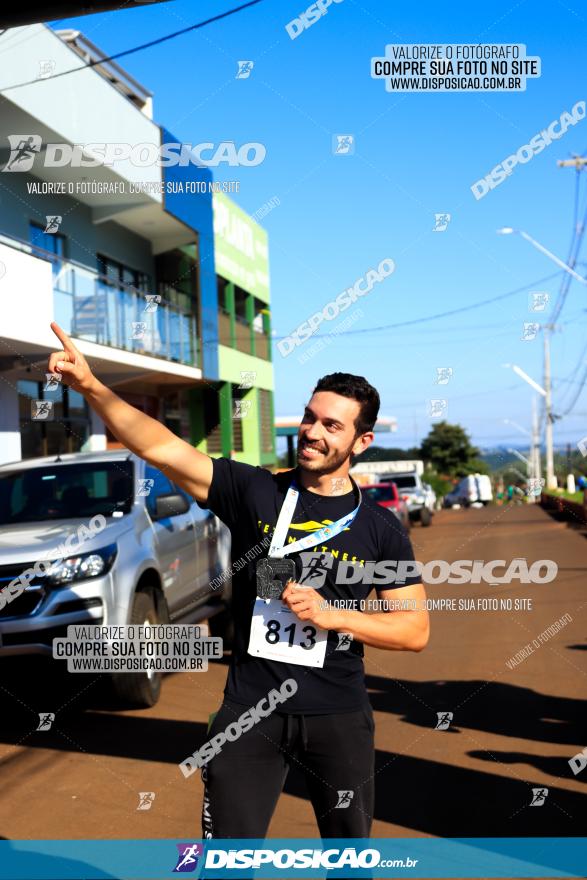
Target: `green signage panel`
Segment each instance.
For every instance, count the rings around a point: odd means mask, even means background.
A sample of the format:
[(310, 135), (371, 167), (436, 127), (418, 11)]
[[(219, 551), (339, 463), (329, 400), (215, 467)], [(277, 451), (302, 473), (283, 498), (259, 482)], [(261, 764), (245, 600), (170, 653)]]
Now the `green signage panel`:
[(217, 192), (213, 196), (215, 260), (216, 273), (231, 282), (257, 297), (265, 303), (269, 303), (269, 285), (268, 240), (266, 231), (248, 216), (245, 212), (223, 193)]

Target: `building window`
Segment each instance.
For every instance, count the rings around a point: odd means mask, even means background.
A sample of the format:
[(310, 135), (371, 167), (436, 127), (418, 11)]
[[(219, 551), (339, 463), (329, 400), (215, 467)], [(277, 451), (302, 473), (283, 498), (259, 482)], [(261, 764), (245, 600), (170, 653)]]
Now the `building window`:
[(245, 291), (237, 287), (234, 288), (235, 308), (235, 334), (236, 348), (240, 351), (250, 354), (252, 353), (251, 340), (251, 329), (247, 315), (247, 301), (250, 295)]
[(64, 235), (58, 232), (49, 233), (44, 231), (46, 228), (32, 221), (29, 225), (29, 236), (31, 244), (36, 248), (39, 248), (48, 253), (54, 255), (58, 258), (65, 258), (65, 247), (66, 239)]
[(58, 232), (50, 233), (45, 231), (46, 228), (34, 222), (29, 222), (29, 239), (32, 246), (39, 249), (44, 252), (42, 256), (50, 259), (52, 263), (53, 279), (53, 286), (56, 287), (58, 278), (62, 268), (62, 262), (66, 256), (66, 237), (62, 234)]
[(269, 337), (266, 331), (268, 306), (259, 299), (255, 298), (253, 300), (254, 317), (252, 326), (255, 333), (254, 339), (255, 343), (255, 355), (266, 360), (270, 360), (270, 344)]
[(162, 398), (163, 421), (166, 427), (179, 437), (185, 439), (189, 442), (190, 435), (189, 412), (185, 393), (181, 391), (177, 391)]
[(132, 269), (104, 255), (98, 254), (97, 257), (99, 273), (104, 276), (111, 285), (128, 289), (133, 288), (137, 291), (143, 293), (150, 293), (150, 282), (149, 277), (146, 273)]
[(162, 298), (165, 308), (159, 307), (157, 311), (158, 332), (161, 339), (165, 341), (170, 350), (170, 356), (172, 360), (196, 365), (198, 358), (198, 349), (197, 340), (199, 316), (199, 306), (198, 251), (194, 243), (158, 254), (155, 258), (155, 270), (157, 282), (157, 292)]
[(175, 434), (180, 437), (182, 436), (182, 427), (181, 410), (180, 395), (178, 391), (167, 396), (162, 399), (163, 419), (165, 426)]
[(260, 430), (260, 435), (261, 451), (264, 453), (273, 453), (273, 428), (272, 407), (271, 392), (259, 388)]
[(244, 452), (243, 427), (243, 420), (248, 417), (251, 404), (252, 398), (247, 399), (248, 389), (242, 389), (235, 385), (232, 385), (232, 414), (233, 436), (233, 450), (236, 452)]
[(247, 307), (246, 305), (248, 297), (247, 292), (238, 287), (235, 286), (234, 290), (235, 304), (235, 314), (238, 319), (244, 322), (247, 322)]
[[(46, 391), (43, 383), (27, 380), (21, 380), (17, 382), (22, 454), (23, 459), (40, 456), (53, 455), (80, 451), (90, 437), (90, 417), (87, 403), (79, 393), (61, 384), (56, 391)], [(33, 420), (31, 411), (32, 401), (53, 401), (52, 420)]]
[(217, 299), (219, 308), (224, 311), (229, 312), (229, 305), (227, 297), (227, 293), (228, 283), (225, 279), (217, 275)]
[(211, 388), (205, 388), (203, 393), (204, 415), (204, 428), (207, 444), (207, 449), (208, 453), (222, 453), (222, 441), (219, 398), (218, 391)]
[(228, 299), (228, 282), (218, 275), (217, 278), (218, 323), (218, 343), (232, 348), (231, 317)]
[(144, 312), (145, 302), (144, 295), (150, 292), (149, 277), (144, 273), (130, 268), (106, 256), (98, 254), (97, 259), (99, 276), (90, 289), (76, 291), (74, 311), (72, 318), (72, 335), (135, 351), (144, 351), (146, 347), (150, 352), (158, 354), (162, 341), (151, 336), (146, 343), (145, 338), (139, 338), (140, 330), (137, 330), (137, 337), (133, 338), (133, 322), (148, 322), (153, 316)]

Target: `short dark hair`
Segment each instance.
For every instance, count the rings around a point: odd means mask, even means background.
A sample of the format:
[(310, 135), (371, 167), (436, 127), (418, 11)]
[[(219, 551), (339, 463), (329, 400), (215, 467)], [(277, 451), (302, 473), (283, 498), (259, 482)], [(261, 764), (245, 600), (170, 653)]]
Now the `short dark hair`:
[(363, 377), (341, 372), (335, 372), (325, 376), (318, 380), (313, 392), (329, 391), (356, 400), (360, 405), (360, 411), (355, 421), (355, 426), (357, 435), (372, 431), (377, 419), (380, 405), (380, 398), (376, 389)]

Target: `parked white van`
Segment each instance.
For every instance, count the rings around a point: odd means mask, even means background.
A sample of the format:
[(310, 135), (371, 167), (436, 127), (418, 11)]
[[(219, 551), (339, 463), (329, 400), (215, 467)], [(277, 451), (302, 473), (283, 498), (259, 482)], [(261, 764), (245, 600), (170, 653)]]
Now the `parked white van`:
[(466, 507), (475, 502), (480, 502), (485, 505), (493, 500), (491, 481), (489, 475), (477, 474), (465, 476), (452, 491), (445, 497), (444, 501), (445, 507), (450, 507), (454, 504), (458, 504)]

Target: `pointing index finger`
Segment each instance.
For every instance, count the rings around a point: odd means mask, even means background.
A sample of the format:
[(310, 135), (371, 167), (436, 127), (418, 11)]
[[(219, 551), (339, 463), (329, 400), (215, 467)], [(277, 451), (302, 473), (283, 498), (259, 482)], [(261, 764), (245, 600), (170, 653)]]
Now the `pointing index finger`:
[(62, 344), (65, 351), (74, 355), (78, 353), (73, 343), (69, 337), (61, 327), (55, 322), (51, 322), (51, 328)]

